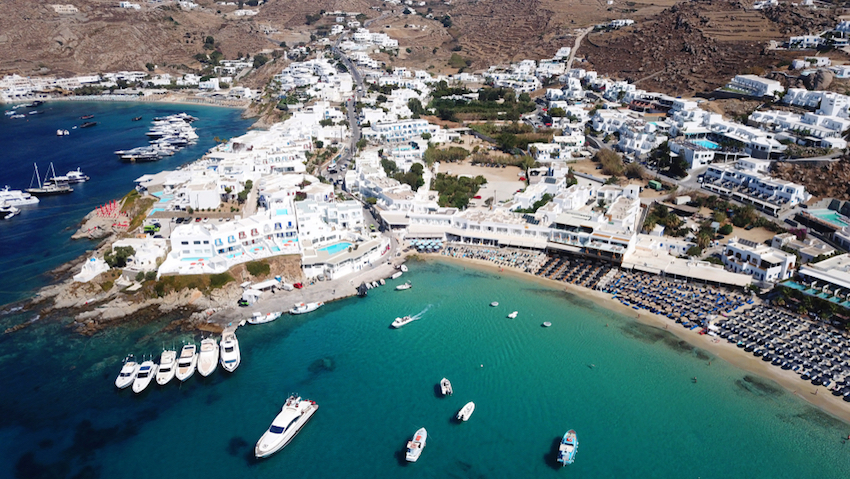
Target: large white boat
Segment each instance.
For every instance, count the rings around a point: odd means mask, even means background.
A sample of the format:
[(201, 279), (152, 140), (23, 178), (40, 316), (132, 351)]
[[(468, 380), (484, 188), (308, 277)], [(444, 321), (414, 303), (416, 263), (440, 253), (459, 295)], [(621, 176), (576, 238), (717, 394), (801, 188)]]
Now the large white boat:
[(398, 286), (395, 288), (397, 291), (406, 290), (412, 288), (412, 284), (409, 282), (407, 282), (403, 284)]
[(508, 315), (506, 316), (511, 319), (515, 319), (517, 317), (518, 313), (518, 311), (514, 311)]
[(440, 386), (441, 390), (443, 396), (452, 395), (453, 391), (452, 386), (450, 382), (447, 378), (443, 378), (440, 382)]
[(407, 444), (405, 459), (409, 462), (416, 462), (419, 458), (426, 444), (427, 432), (425, 428), (420, 428), (416, 432), (411, 440)]
[(227, 372), (233, 372), (239, 365), (241, 361), (241, 356), (238, 341), (234, 332), (226, 332), (223, 336), (220, 345), (220, 359), (221, 365)]
[(0, 191), (0, 203), (4, 203), (8, 205), (17, 207), (27, 205), (39, 204), (39, 198), (28, 193), (26, 193), (20, 190), (10, 190), (8, 185)]
[(20, 213), (20, 209), (3, 202), (0, 202), (0, 219), (6, 220), (11, 218)]
[(135, 379), (139, 366), (133, 355), (129, 355), (124, 361), (120, 372), (115, 382), (116, 387), (123, 389), (131, 385)]
[(304, 400), (293, 393), (287, 400), (269, 428), (259, 440), (255, 447), (255, 457), (260, 458), (268, 457), (286, 446), (309, 420), (318, 408), (317, 404), (310, 400)]
[(250, 324), (260, 324), (267, 323), (273, 321), (277, 319), (281, 316), (282, 312), (272, 312), (264, 314), (259, 312), (254, 312), (250, 318), (246, 321)]
[(142, 363), (133, 382), (132, 389), (134, 393), (138, 394), (145, 390), (157, 373), (157, 365), (151, 360), (147, 360)]
[(190, 378), (194, 374), (198, 358), (196, 345), (192, 344), (188, 344), (183, 346), (177, 363), (176, 378), (182, 382)]
[(288, 312), (293, 315), (308, 313), (314, 311), (325, 304), (322, 302), (317, 302), (305, 303), (301, 302), (303, 303), (298, 303)]
[(419, 318), (415, 316), (411, 316), (407, 315), (408, 316), (400, 317), (396, 318), (391, 325), (392, 327), (397, 329)]
[(62, 183), (73, 184), (82, 183), (88, 181), (90, 178), (82, 172), (78, 166), (77, 170), (69, 171), (66, 175), (60, 176), (55, 176), (54, 179), (57, 182)]
[(457, 414), (455, 418), (461, 421), (466, 422), (474, 411), (476, 405), (472, 402), (468, 402)]
[(219, 357), (219, 348), (216, 340), (212, 338), (206, 338), (201, 341), (200, 350), (197, 367), (199, 374), (206, 377), (213, 373), (218, 365)]
[(176, 351), (172, 350), (166, 350), (162, 352), (158, 369), (156, 376), (156, 382), (160, 385), (164, 385), (174, 378), (176, 371)]

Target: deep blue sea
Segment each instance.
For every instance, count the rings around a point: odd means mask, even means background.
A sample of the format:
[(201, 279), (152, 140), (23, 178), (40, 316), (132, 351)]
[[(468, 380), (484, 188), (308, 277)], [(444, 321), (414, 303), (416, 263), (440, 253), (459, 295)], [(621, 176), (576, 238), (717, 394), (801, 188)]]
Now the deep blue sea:
[[(516, 277), (504, 277), (441, 261), (412, 261), (405, 276), (369, 293), (368, 298), (337, 301), (309, 315), (285, 316), (272, 323), (238, 329), (243, 363), (233, 375), (219, 370), (205, 380), (196, 375), (184, 384), (153, 385), (140, 396), (112, 385), (126, 354), (157, 357), (163, 349), (202, 339), (197, 335), (162, 332), (171, 315), (142, 326), (129, 316), (122, 325), (85, 338), (66, 329), (71, 318), (42, 319), (13, 334), (0, 335), (0, 478), (260, 478), (419, 477), (442, 478), (846, 478), (850, 472), (850, 426), (811, 406), (767, 380), (757, 378), (671, 336), (565, 292)], [(79, 218), (94, 206), (126, 193), (137, 176), (191, 161), (212, 145), (212, 136), (231, 137), (248, 127), (235, 110), (155, 105), (55, 103), (25, 124), (1, 118), (0, 137), (7, 152), (0, 180), (16, 188), (27, 187), (33, 160), (42, 168), (54, 160), (59, 174), (79, 166), (94, 179), (68, 197), (48, 200), (1, 226), (3, 298), (19, 299), (44, 282), (43, 272), (82, 253), (88, 246), (67, 240)], [(142, 144), (149, 117), (184, 110), (201, 118), (196, 124), (202, 140), (197, 147), (153, 165), (120, 164), (111, 151)], [(319, 402), (319, 411), (288, 447), (262, 462), (253, 459), (252, 448), (292, 391)], [(576, 463), (562, 471), (555, 462), (556, 442), (567, 429), (576, 429), (580, 443)], [(420, 426), (429, 430), (428, 443), (418, 464), (403, 461), (404, 444)], [(72, 126), (82, 114), (95, 114), (99, 126), (56, 138), (54, 129)], [(13, 313), (0, 309), (0, 331), (31, 319), (37, 312)], [(452, 418), (468, 400), (477, 404), (468, 423), (454, 424)], [(418, 313), (422, 318), (398, 330), (388, 328), (394, 317)], [(436, 387), (441, 377), (449, 377), (455, 389), (453, 397), (439, 397)], [(415, 288), (399, 292), (392, 287), (409, 279)], [(514, 309), (520, 313), (516, 319), (505, 318)]]
[[(35, 109), (44, 113), (13, 120), (6, 116), (0, 117), (0, 186), (23, 190), (30, 186), (36, 163), (42, 180), (51, 162), (58, 176), (80, 167), (92, 180), (74, 186), (74, 192), (67, 195), (41, 198), (40, 204), (22, 208), (22, 213), (8, 221), (0, 221), (0, 286), (0, 305), (24, 298), (51, 280), (44, 273), (82, 254), (96, 245), (91, 241), (70, 241), (83, 217), (97, 206), (122, 197), (134, 187), (133, 180), (145, 174), (175, 168), (199, 158), (215, 144), (214, 137), (229, 138), (243, 134), (253, 122), (239, 118), (242, 110), (189, 105), (111, 102), (76, 102), (56, 101), (47, 103)], [(145, 133), (150, 127), (153, 118), (178, 112), (186, 112), (200, 119), (193, 123), (199, 136), (198, 143), (156, 163), (129, 164), (121, 162), (113, 151), (147, 145)], [(72, 128), (87, 121), (97, 121), (97, 125), (86, 129)], [(68, 129), (71, 135), (62, 137), (56, 136), (56, 129)], [(95, 115), (92, 120), (80, 120), (82, 115)], [(20, 112), (27, 113), (33, 110), (21, 108)], [(131, 121), (138, 116), (144, 117), (139, 121)]]
[[(0, 477), (172, 478), (188, 475), (212, 479), (301, 477), (305, 478), (374, 477), (486, 478), (549, 477), (622, 478), (845, 478), (850, 472), (850, 444), (843, 444), (850, 427), (782, 390), (774, 383), (754, 377), (671, 336), (566, 293), (530, 281), (491, 274), (437, 261), (409, 263), (411, 272), (362, 298), (338, 301), (306, 316), (285, 316), (272, 323), (238, 329), (243, 363), (232, 375), (219, 370), (205, 380), (196, 375), (184, 384), (154, 385), (139, 396), (112, 386), (125, 354), (158, 355), (162, 347), (200, 340), (199, 336), (166, 334), (159, 331), (171, 318), (140, 327), (129, 318), (126, 325), (86, 338), (69, 333), (61, 322), (43, 322), (0, 339), (0, 458)], [(265, 461), (253, 460), (252, 449), (291, 391), (319, 402), (319, 411), (289, 446)], [(554, 461), (557, 440), (568, 429), (576, 429), (580, 442), (576, 463), (563, 470)], [(420, 427), (428, 428), (428, 444), (416, 465), (403, 462), (404, 443)], [(454, 424), (452, 418), (468, 400), (477, 404), (468, 423)], [(420, 314), (422, 318), (395, 331), (388, 324), (402, 314)], [(436, 385), (444, 375), (453, 382), (454, 396), (442, 398)], [(403, 280), (413, 281), (414, 289), (398, 292), (391, 287)], [(23, 318), (0, 317), (0, 329)], [(515, 320), (505, 318), (512, 309), (520, 312)]]

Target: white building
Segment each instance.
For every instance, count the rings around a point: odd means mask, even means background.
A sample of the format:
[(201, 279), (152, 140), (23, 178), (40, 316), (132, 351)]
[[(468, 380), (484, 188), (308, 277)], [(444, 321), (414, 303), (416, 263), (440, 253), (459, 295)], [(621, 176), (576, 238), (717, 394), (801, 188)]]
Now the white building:
[(776, 249), (788, 248), (798, 253), (802, 264), (808, 263), (820, 256), (827, 256), (836, 253), (836, 250), (828, 244), (811, 236), (799, 241), (793, 233), (782, 233), (774, 236), (770, 245)]
[(724, 265), (733, 272), (751, 275), (755, 280), (767, 283), (779, 282), (789, 278), (793, 275), (796, 264), (796, 256), (763, 244), (733, 237), (727, 243), (723, 256)]
[(427, 120), (421, 119), (416, 119), (412, 120), (404, 120), (393, 122), (380, 122), (375, 124), (362, 130), (363, 137), (373, 141), (400, 142), (408, 142), (416, 138), (421, 138), (421, 135), (426, 133), (432, 136), (438, 132), (439, 126), (430, 124)]
[(769, 96), (775, 96), (786, 91), (779, 81), (771, 80), (754, 75), (737, 75), (726, 86), (727, 89), (743, 93), (748, 95), (760, 97)]
[(812, 196), (805, 191), (805, 186), (783, 180), (771, 178), (767, 174), (769, 166), (769, 161), (749, 158), (736, 161), (734, 165), (726, 165), (714, 164), (709, 166), (704, 175), (703, 188), (713, 192), (745, 203), (752, 204), (758, 208), (775, 215), (781, 211), (809, 200)]

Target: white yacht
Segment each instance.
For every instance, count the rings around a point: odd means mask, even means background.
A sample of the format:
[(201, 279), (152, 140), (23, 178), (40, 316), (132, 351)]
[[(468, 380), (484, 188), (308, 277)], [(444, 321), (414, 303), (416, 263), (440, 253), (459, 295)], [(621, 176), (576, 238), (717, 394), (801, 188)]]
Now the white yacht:
[(234, 332), (228, 332), (223, 335), (220, 345), (220, 362), (223, 369), (229, 372), (233, 372), (239, 365), (241, 361), (241, 356), (238, 341)]
[(67, 136), (69, 135), (69, 131), (65, 129), (57, 129), (56, 134), (58, 136)]
[(453, 391), (452, 386), (450, 382), (447, 378), (443, 378), (440, 382), (440, 384), (441, 392), (443, 396), (452, 395)]
[(286, 446), (309, 420), (318, 408), (317, 404), (310, 400), (304, 400), (293, 393), (288, 399), (268, 429), (259, 440), (255, 447), (255, 457), (260, 458), (268, 457)]
[(55, 182), (63, 183), (72, 184), (82, 183), (88, 181), (90, 178), (82, 172), (79, 166), (77, 169), (69, 172), (62, 176), (55, 176), (54, 179)]
[(472, 414), (474, 412), (475, 406), (473, 402), (469, 402), (456, 414), (456, 419), (460, 421), (466, 422)]
[(308, 313), (314, 311), (325, 304), (322, 302), (302, 303), (298, 303), (288, 312), (292, 315)]
[(10, 190), (8, 185), (0, 191), (0, 203), (4, 203), (10, 206), (16, 206), (33, 205), (39, 203), (39, 198), (28, 193), (18, 190)]
[(518, 311), (514, 311), (507, 316), (507, 317), (511, 319), (515, 319), (517, 317), (518, 313)]
[(198, 358), (196, 345), (192, 344), (188, 344), (183, 346), (177, 363), (176, 378), (182, 382), (188, 379), (194, 374)]
[(175, 376), (176, 370), (176, 351), (170, 350), (164, 350), (161, 356), (156, 377), (157, 384), (161, 385), (165, 385)]
[(124, 361), (119, 375), (116, 379), (115, 384), (119, 389), (124, 389), (132, 384), (136, 376), (139, 366), (133, 355), (129, 355)]
[(398, 286), (395, 288), (397, 291), (406, 290), (412, 288), (412, 284), (409, 282), (407, 282), (403, 284)]
[(0, 202), (0, 219), (6, 220), (11, 218), (20, 213), (20, 209), (10, 205), (4, 202)]
[(132, 388), (134, 393), (138, 394), (145, 390), (157, 373), (157, 365), (151, 360), (147, 360), (142, 363), (133, 382)]
[(408, 315), (403, 317), (396, 318), (391, 325), (392, 327), (397, 329), (419, 318), (417, 317)]
[(197, 370), (202, 376), (206, 377), (213, 373), (218, 365), (219, 357), (219, 348), (216, 340), (212, 338), (206, 338), (201, 341), (199, 357), (198, 356)]
[(277, 319), (281, 316), (282, 312), (272, 312), (265, 314), (258, 312), (254, 312), (250, 318), (246, 321), (250, 324), (260, 324), (267, 323), (273, 321)]
[(420, 428), (413, 436), (412, 440), (408, 441), (405, 458), (408, 462), (416, 462), (419, 458), (426, 444), (427, 432), (425, 428)]

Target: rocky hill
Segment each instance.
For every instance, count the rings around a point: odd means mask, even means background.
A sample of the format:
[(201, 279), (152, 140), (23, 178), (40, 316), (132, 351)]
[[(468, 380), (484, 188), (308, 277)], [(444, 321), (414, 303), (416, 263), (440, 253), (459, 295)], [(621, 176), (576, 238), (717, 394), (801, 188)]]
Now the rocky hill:
[(801, 53), (766, 49), (768, 40), (782, 40), (791, 35), (821, 31), (835, 24), (834, 17), (827, 11), (814, 11), (800, 7), (782, 6), (766, 11), (747, 10), (740, 2), (708, 0), (677, 4), (650, 18), (639, 20), (635, 25), (618, 31), (589, 34), (579, 54), (584, 54), (592, 67), (601, 73), (624, 78), (637, 83), (640, 88), (680, 95), (716, 89), (738, 73), (760, 73), (798, 56)]
[(804, 185), (809, 193), (818, 198), (830, 197), (845, 200), (850, 200), (850, 160), (842, 157), (841, 161), (818, 167), (791, 163), (775, 163), (773, 167), (772, 176)]

